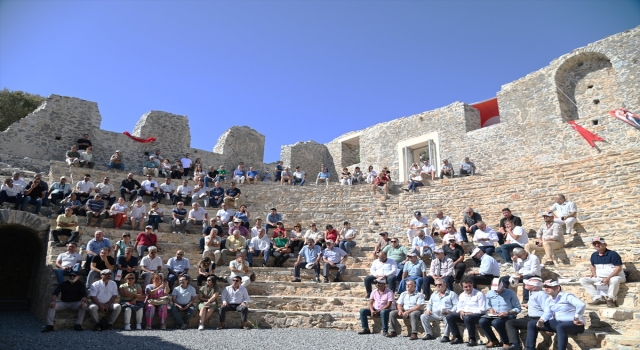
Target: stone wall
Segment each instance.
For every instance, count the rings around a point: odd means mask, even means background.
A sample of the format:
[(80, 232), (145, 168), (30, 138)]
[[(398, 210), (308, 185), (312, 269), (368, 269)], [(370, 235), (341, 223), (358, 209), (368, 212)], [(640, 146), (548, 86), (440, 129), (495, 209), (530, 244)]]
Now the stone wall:
[(307, 172), (307, 177), (308, 181), (314, 181), (321, 168), (321, 164), (325, 164), (330, 170), (335, 168), (330, 154), (326, 146), (313, 141), (306, 142), (299, 142), (293, 145), (288, 145), (282, 146), (281, 157), (284, 166), (294, 170), (297, 165)]
[(232, 170), (237, 166), (239, 162), (244, 162), (245, 166), (253, 166), (257, 169), (263, 168), (263, 160), (265, 140), (264, 136), (248, 126), (234, 126), (221, 135), (216, 144), (213, 150), (214, 153), (224, 154), (230, 162), (227, 165), (227, 169)]

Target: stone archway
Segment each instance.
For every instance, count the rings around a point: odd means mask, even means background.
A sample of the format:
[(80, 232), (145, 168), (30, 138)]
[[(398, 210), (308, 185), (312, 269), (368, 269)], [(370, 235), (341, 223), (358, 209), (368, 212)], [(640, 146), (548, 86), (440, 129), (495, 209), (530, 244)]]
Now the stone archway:
[(45, 218), (26, 212), (11, 210), (0, 210), (0, 243), (0, 265), (3, 271), (0, 275), (0, 285), (6, 287), (0, 290), (0, 307), (5, 310), (23, 310), (28, 308), (37, 315), (43, 313), (40, 306), (42, 302), (50, 292), (51, 285), (50, 270), (46, 265), (49, 221)]

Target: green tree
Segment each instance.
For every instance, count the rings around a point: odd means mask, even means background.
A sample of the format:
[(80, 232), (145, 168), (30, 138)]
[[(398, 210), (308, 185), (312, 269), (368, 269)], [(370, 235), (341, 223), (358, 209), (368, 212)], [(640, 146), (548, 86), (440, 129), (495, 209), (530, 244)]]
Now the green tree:
[(10, 125), (23, 118), (36, 109), (45, 99), (45, 97), (39, 95), (31, 94), (20, 91), (11, 91), (6, 88), (0, 91), (0, 131), (6, 130)]

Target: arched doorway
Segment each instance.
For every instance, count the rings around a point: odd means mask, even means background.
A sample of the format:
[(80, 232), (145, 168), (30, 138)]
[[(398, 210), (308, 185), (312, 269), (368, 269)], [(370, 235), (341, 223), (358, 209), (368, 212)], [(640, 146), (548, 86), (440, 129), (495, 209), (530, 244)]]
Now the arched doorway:
[(18, 224), (2, 224), (0, 228), (0, 242), (6, 243), (0, 246), (0, 266), (2, 266), (2, 273), (0, 273), (0, 293), (0, 310), (7, 311), (28, 311), (30, 305), (34, 304), (39, 294), (38, 287), (44, 264), (43, 244), (37, 231), (29, 227)]

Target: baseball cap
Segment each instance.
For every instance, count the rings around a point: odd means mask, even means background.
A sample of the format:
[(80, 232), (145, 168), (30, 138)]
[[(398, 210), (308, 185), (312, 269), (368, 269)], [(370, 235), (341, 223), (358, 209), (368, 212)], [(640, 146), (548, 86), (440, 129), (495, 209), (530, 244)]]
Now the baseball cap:
[(327, 242), (325, 243), (330, 243), (335, 244), (335, 241), (330, 239), (329, 239), (325, 241)]
[(103, 269), (105, 270), (101, 270), (100, 275), (103, 275), (112, 274), (112, 271), (108, 269)]
[(387, 282), (385, 278), (380, 278), (375, 281), (377, 285), (378, 284), (387, 284)]
[(71, 271), (67, 274), (70, 276), (78, 276), (79, 274), (75, 271)]
[(596, 243), (597, 242), (601, 243), (602, 244), (607, 244), (604, 238), (602, 237), (597, 237), (592, 239), (592, 244)]
[(119, 150), (114, 151), (117, 153), (121, 153), (121, 151)]
[(552, 287), (560, 286), (560, 284), (556, 281), (550, 280), (546, 280), (543, 285), (545, 286)]
[(542, 286), (543, 282), (541, 278), (535, 277), (530, 277), (525, 283), (525, 284), (538, 287)]
[(553, 217), (554, 215), (552, 211), (549, 211), (544, 213), (540, 216), (549, 216)]
[(236, 218), (232, 221), (235, 223), (241, 223), (244, 221), (240, 220), (242, 219)]
[(478, 248), (475, 248), (472, 252), (470, 256), (473, 257), (482, 250)]
[(414, 214), (414, 216), (418, 216), (422, 214), (421, 213), (420, 211), (415, 211)]
[(382, 236), (383, 235), (388, 235), (388, 232), (384, 231), (386, 232), (382, 232), (378, 234)]
[(152, 225), (149, 225), (145, 226), (145, 228), (153, 228), (153, 226)]
[(444, 250), (441, 248), (439, 248), (435, 250), (434, 253), (444, 253)]
[(413, 257), (418, 256), (414, 253), (412, 252), (410, 253), (409, 253), (405, 256), (409, 257)]

